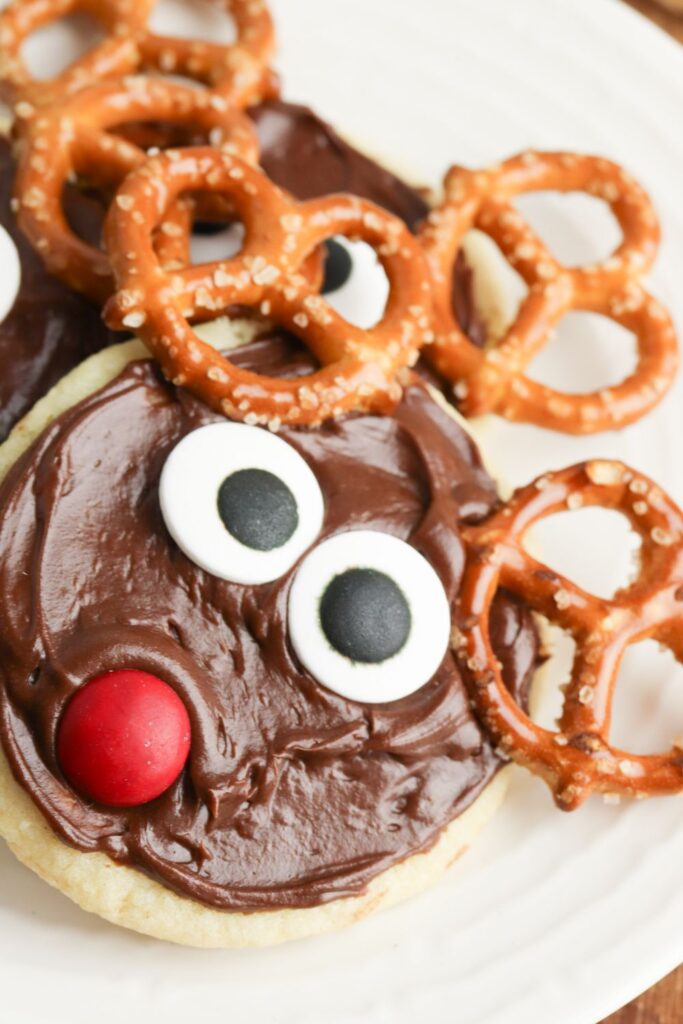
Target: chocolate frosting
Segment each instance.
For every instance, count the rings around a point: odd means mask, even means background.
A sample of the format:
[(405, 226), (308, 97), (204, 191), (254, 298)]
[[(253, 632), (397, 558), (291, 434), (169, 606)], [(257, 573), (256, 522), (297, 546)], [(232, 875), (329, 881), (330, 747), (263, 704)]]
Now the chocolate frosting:
[[(165, 459), (184, 434), (218, 418), (196, 399), (164, 382), (152, 362), (132, 363), (117, 379), (55, 420), (10, 472), (0, 491), (0, 728), (2, 744), (14, 774), (61, 838), (81, 851), (103, 850), (117, 861), (135, 866), (182, 894), (214, 907), (245, 910), (310, 906), (361, 891), (376, 874), (434, 843), (445, 826), (472, 803), (501, 765), (474, 716), (450, 651), (432, 680), (413, 695), (388, 705), (355, 704), (325, 689), (298, 664), (288, 639), (286, 608), (293, 572), (272, 584), (249, 587), (224, 582), (200, 570), (176, 547), (165, 529), (158, 502), (158, 481)], [(317, 476), (327, 509), (321, 539), (354, 527), (386, 531), (418, 547), (438, 572), (451, 602), (456, 600), (464, 563), (459, 523), (479, 521), (497, 504), (496, 491), (468, 437), (415, 377), (394, 417), (351, 416), (309, 431), (284, 429), (280, 435), (300, 452)], [(55, 756), (55, 735), (65, 704), (78, 687), (98, 673), (126, 667), (150, 671), (172, 684), (189, 709), (193, 744), (187, 769), (167, 793), (143, 807), (119, 811), (89, 804), (65, 783)], [(513, 693), (522, 694), (537, 659), (537, 641), (530, 615), (511, 599), (500, 598), (493, 617), (496, 650)], [(298, 373), (311, 369), (307, 356), (286, 339), (274, 337), (232, 354), (239, 364), (261, 372)]]
[(425, 197), (368, 157), (353, 148), (328, 124), (323, 121), (308, 107), (274, 100), (253, 109), (250, 114), (256, 125), (262, 149), (261, 164), (267, 175), (302, 201), (335, 192), (348, 192), (371, 200), (400, 216), (413, 230), (430, 210)]
[[(115, 338), (102, 324), (98, 309), (49, 275), (38, 256), (18, 230), (10, 205), (14, 166), (8, 141), (0, 139), (0, 221), (18, 244), (22, 267), (22, 287), (13, 311), (0, 327), (0, 442), (15, 423), (59, 379), (89, 355), (112, 343)], [(428, 212), (424, 197), (342, 140), (333, 129), (307, 108), (274, 101), (252, 110), (263, 145), (263, 166), (273, 179), (301, 199), (337, 191), (350, 191), (381, 204), (413, 226)], [(98, 244), (104, 210), (94, 197), (74, 188), (67, 188), (67, 217), (80, 235), (93, 244)], [(454, 303), (462, 324), (475, 340), (480, 340), (484, 332), (473, 305), (470, 272), (463, 261), (455, 274)]]

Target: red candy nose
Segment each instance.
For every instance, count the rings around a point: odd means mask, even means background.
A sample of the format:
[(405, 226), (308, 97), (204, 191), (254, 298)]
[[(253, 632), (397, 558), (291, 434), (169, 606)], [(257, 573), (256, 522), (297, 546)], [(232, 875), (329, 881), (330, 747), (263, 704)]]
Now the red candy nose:
[(63, 773), (73, 786), (91, 799), (111, 806), (126, 807), (141, 805), (161, 795), (179, 776), (189, 753), (191, 729), (186, 708), (173, 689), (159, 678), (138, 670), (115, 671), (96, 677), (82, 686), (68, 703), (60, 724), (57, 740), (58, 757)]

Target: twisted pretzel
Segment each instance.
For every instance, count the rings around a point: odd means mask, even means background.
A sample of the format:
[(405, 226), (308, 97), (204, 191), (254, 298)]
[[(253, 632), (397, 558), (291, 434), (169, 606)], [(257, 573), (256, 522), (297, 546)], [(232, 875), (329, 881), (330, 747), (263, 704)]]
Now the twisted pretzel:
[(236, 31), (236, 42), (229, 45), (183, 40), (151, 34), (146, 34), (141, 43), (141, 59), (143, 69), (183, 75), (202, 82), (234, 105), (242, 108), (278, 94), (277, 78), (269, 68), (275, 46), (274, 27), (265, 0), (223, 0), (225, 6), (232, 16)]
[[(64, 185), (76, 174), (109, 196), (129, 173), (148, 158), (144, 150), (112, 133), (112, 129), (129, 122), (173, 122), (204, 133), (217, 147), (250, 160), (258, 160), (258, 141), (251, 119), (208, 91), (139, 75), (83, 90), (54, 110), (42, 111), (38, 117), (30, 118), (25, 131), (20, 132), (19, 159), (15, 188), (15, 201), (20, 226), (40, 254), (51, 273), (102, 304), (114, 289), (108, 255), (78, 238), (68, 223), (63, 210)], [(189, 232), (186, 210), (176, 205), (160, 226), (159, 247), (162, 252), (179, 238), (186, 254)]]
[[(650, 637), (656, 639), (683, 661), (683, 513), (654, 483), (618, 462), (593, 461), (547, 475), (520, 491), (491, 519), (466, 531), (469, 554), (461, 595), (462, 632), (458, 640), (477, 709), (497, 742), (512, 759), (532, 769), (548, 783), (559, 806), (570, 811), (580, 805), (591, 791), (630, 796), (669, 794), (683, 790), (683, 751), (674, 747), (668, 754), (636, 755), (612, 747), (608, 739), (612, 703), (620, 663), (628, 646)], [(521, 710), (505, 687), (489, 634), (489, 612), (499, 586), (519, 595), (529, 607), (565, 629), (576, 641), (577, 651), (557, 733), (538, 726)], [(641, 565), (637, 579), (610, 599), (597, 598), (535, 560), (523, 547), (525, 535), (534, 523), (561, 510), (598, 506), (621, 511), (642, 540)]]
[[(433, 279), (436, 320), (436, 341), (424, 353), (446, 378), (452, 382), (464, 414), (474, 416), (495, 411), (511, 420), (528, 422), (573, 434), (585, 434), (621, 427), (639, 419), (661, 399), (673, 381), (679, 361), (673, 323), (663, 306), (644, 289), (640, 281), (653, 264), (659, 244), (659, 225), (648, 196), (626, 172), (608, 160), (571, 154), (527, 152), (480, 173), (453, 167), (446, 179), (444, 204), (427, 218), (421, 235)], [(572, 309), (599, 313), (624, 326), (636, 336), (639, 356), (636, 371), (619, 385), (584, 395), (566, 394), (529, 379), (523, 371), (547, 341), (560, 320)], [(451, 301), (454, 262), (466, 232), (476, 227), (490, 236), (530, 289), (505, 337), (494, 347), (484, 350), (475, 347), (456, 322)], [(582, 191), (607, 201), (622, 228), (623, 240), (611, 257), (601, 264), (568, 269), (557, 261), (509, 201), (516, 195), (537, 190)]]
[[(110, 326), (137, 330), (169, 379), (191, 390), (215, 410), (249, 423), (266, 423), (274, 430), (281, 422), (310, 425), (354, 409), (386, 411), (401, 397), (397, 371), (416, 362), (418, 351), (430, 329), (430, 290), (425, 262), (419, 246), (402, 221), (368, 202), (345, 194), (298, 204), (284, 194), (261, 172), (238, 158), (204, 147), (163, 153), (133, 173), (119, 192), (106, 222), (106, 239), (119, 290), (104, 312)], [(323, 366), (316, 372), (300, 380), (275, 379), (241, 370), (197, 337), (187, 320), (219, 316), (235, 303), (254, 309), (302, 339)], [(367, 332), (344, 321), (315, 290), (300, 270), (312, 252), (334, 233), (364, 240), (375, 248), (390, 280), (390, 294), (383, 319)], [(245, 225), (244, 249), (234, 259), (187, 268), (171, 275), (163, 271), (153, 245), (154, 231), (165, 218), (168, 207), (184, 193), (205, 190), (228, 197)]]
[[(136, 69), (140, 59), (138, 44), (140, 34), (144, 29), (154, 0), (14, 0), (0, 15), (0, 97), (10, 104), (19, 103), (25, 114), (34, 106), (41, 107), (57, 103), (72, 93), (106, 78), (126, 74)], [(101, 22), (107, 31), (106, 38), (54, 78), (44, 81), (34, 79), (21, 54), (22, 46), (30, 35), (39, 28), (76, 11), (85, 12)]]
[[(235, 22), (236, 40), (234, 44), (224, 45), (159, 36), (148, 31), (147, 24), (155, 0), (15, 0), (0, 15), (0, 97), (27, 114), (34, 108), (52, 106), (84, 88), (115, 77), (142, 70), (149, 70), (183, 75), (208, 85), (223, 99), (241, 108), (278, 94), (278, 80), (269, 65), (274, 51), (274, 28), (265, 0), (225, 0), (225, 6)], [(42, 82), (32, 76), (21, 54), (23, 44), (35, 30), (75, 11), (83, 11), (99, 20), (107, 31), (107, 37), (54, 78)]]

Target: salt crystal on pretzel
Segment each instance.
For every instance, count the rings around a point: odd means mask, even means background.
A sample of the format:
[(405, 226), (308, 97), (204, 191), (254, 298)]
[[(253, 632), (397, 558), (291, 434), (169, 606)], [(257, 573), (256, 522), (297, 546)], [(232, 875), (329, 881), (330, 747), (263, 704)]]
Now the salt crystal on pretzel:
[[(188, 388), (215, 410), (250, 424), (314, 424), (352, 410), (386, 411), (394, 406), (402, 392), (396, 374), (416, 361), (419, 349), (431, 333), (431, 299), (427, 268), (419, 244), (400, 220), (368, 201), (341, 194), (299, 204), (279, 190), (261, 171), (236, 158), (205, 147), (165, 152), (141, 167), (126, 180), (110, 210), (106, 226), (107, 243), (119, 290), (107, 306), (104, 314), (111, 327), (136, 329), (171, 381)], [(293, 380), (269, 378), (241, 370), (198, 337), (187, 320), (217, 317), (236, 304), (256, 310), (301, 339), (321, 363), (321, 369), (307, 377)], [(312, 253), (335, 233), (365, 241), (376, 250), (390, 281), (390, 296), (381, 321), (369, 331), (362, 330), (344, 320), (314, 288), (301, 271)], [(229, 198), (246, 228), (243, 248), (234, 259), (190, 267), (172, 274), (164, 273), (154, 246), (154, 233), (167, 214), (168, 206), (185, 193), (212, 192)]]
[[(592, 791), (619, 796), (640, 797), (683, 792), (683, 755), (676, 745), (668, 754), (640, 755), (617, 749), (609, 743), (611, 710), (620, 663), (629, 646), (651, 637), (670, 649), (678, 660), (683, 662), (683, 512), (653, 482), (619, 462), (595, 460), (549, 474), (515, 493), (502, 509), (483, 523), (466, 529), (468, 559), (460, 597), (460, 628), (465, 640), (462, 655), (475, 706), (497, 743), (512, 759), (540, 775), (549, 785), (560, 808), (571, 810), (580, 805)], [(489, 622), (492, 602), (500, 587), (519, 596), (527, 606), (567, 631), (576, 641), (576, 653), (557, 732), (540, 727), (520, 708), (506, 688), (490, 641)], [(613, 509), (625, 516), (642, 541), (639, 573), (636, 580), (609, 599), (598, 598), (534, 559), (523, 546), (528, 530), (541, 519), (561, 511), (592, 506)]]
[[(42, 107), (60, 102), (72, 93), (104, 79), (126, 74), (136, 69), (140, 62), (139, 37), (145, 28), (154, 0), (14, 0), (0, 14), (0, 98), (11, 104), (18, 104), (25, 115), (35, 106)], [(58, 75), (48, 80), (39, 80), (33, 77), (22, 55), (22, 47), (30, 35), (40, 28), (74, 12), (85, 12), (103, 25), (107, 33), (104, 39)]]
[[(608, 160), (568, 153), (525, 152), (483, 172), (453, 168), (446, 177), (444, 202), (426, 220), (421, 235), (433, 279), (437, 340), (424, 353), (446, 379), (452, 382), (463, 412), (472, 417), (493, 411), (511, 420), (527, 422), (569, 433), (584, 434), (622, 427), (640, 418), (659, 402), (673, 381), (678, 365), (677, 340), (669, 313), (643, 288), (642, 279), (652, 266), (658, 250), (660, 226), (648, 196), (631, 176)], [(523, 371), (548, 341), (561, 319), (573, 309), (598, 313), (620, 324), (636, 336), (639, 360), (635, 371), (620, 384), (585, 395), (563, 393), (532, 380)], [(468, 339), (456, 321), (451, 304), (453, 266), (466, 233), (475, 227), (489, 235), (528, 286), (528, 294), (507, 334), (494, 346), (481, 351)], [(556, 260), (510, 202), (516, 195), (541, 190), (586, 192), (607, 202), (621, 227), (624, 240), (604, 263), (583, 267), (567, 268)]]
[[(102, 304), (114, 289), (108, 255), (79, 238), (68, 222), (62, 206), (65, 184), (77, 175), (109, 196), (120, 184), (128, 173), (147, 159), (146, 152), (113, 132), (126, 123), (162, 121), (204, 133), (220, 150), (238, 154), (251, 161), (257, 160), (259, 151), (255, 128), (248, 117), (208, 91), (146, 76), (135, 76), (85, 89), (55, 108), (28, 119), (27, 127), (19, 132), (19, 156), (14, 198), (20, 226), (39, 253), (50, 271), (70, 286)], [(161, 247), (171, 245), (171, 224), (181, 244), (181, 253), (188, 259), (189, 229), (187, 209), (181, 205), (167, 212), (165, 223), (169, 232), (161, 237)]]

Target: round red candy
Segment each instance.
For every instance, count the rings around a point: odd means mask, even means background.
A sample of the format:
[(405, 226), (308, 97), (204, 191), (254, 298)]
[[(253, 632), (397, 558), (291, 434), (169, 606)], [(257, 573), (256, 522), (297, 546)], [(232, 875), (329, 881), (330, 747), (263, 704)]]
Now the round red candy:
[(115, 807), (129, 807), (143, 804), (158, 797), (176, 781), (186, 761), (190, 747), (191, 728), (186, 708), (173, 689), (159, 678), (138, 670), (112, 671), (94, 678), (81, 687), (67, 705), (60, 724), (57, 740), (58, 757), (64, 775), (75, 788), (93, 800)]

